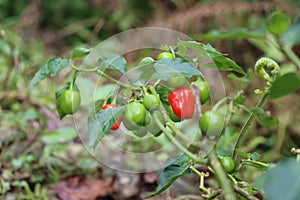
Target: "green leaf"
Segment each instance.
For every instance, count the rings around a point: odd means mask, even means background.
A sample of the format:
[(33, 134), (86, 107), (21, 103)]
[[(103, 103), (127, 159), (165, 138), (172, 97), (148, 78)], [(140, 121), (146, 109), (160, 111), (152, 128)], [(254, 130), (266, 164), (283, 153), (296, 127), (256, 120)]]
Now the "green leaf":
[(282, 35), (281, 38), (282, 40), (287, 46), (292, 47), (296, 45), (300, 44), (300, 17), (296, 22), (289, 27)]
[(174, 59), (162, 59), (155, 63), (154, 66), (154, 71), (155, 69), (157, 79), (167, 80), (175, 76), (182, 76), (190, 78), (190, 77), (195, 76), (203, 76), (201, 72), (190, 63), (189, 62), (185, 62), (182, 58), (176, 58)]
[(168, 97), (172, 90), (169, 88), (163, 85), (160, 85), (160, 84), (155, 87), (156, 92), (159, 94), (160, 99), (163, 104), (169, 105), (169, 102)]
[(95, 150), (96, 144), (97, 146), (99, 140), (108, 132), (113, 125), (119, 118), (122, 114), (124, 110), (125, 106), (120, 106), (122, 107), (109, 108), (105, 110), (101, 110), (93, 116), (89, 116), (88, 123), (88, 128), (90, 143), (90, 147)]
[(44, 64), (46, 65), (43, 65), (35, 75), (33, 79), (31, 81), (29, 85), (29, 88), (31, 88), (47, 77), (50, 72), (49, 72), (48, 68), (48, 64)]
[(48, 61), (47, 64), (43, 65), (35, 75), (33, 79), (31, 81), (29, 85), (29, 88), (31, 88), (47, 77), (50, 73), (51, 76), (54, 76), (60, 71), (66, 67), (70, 64), (70, 60), (66, 59), (57, 58), (53, 58)]
[(270, 89), (270, 98), (273, 99), (274, 99), (285, 96), (293, 92), (294, 92), (300, 88), (300, 79), (297, 75), (297, 74), (292, 72), (284, 75), (275, 80)]
[(251, 77), (252, 78), (254, 74), (252, 70), (250, 68), (249, 70), (246, 75), (245, 75), (241, 77), (239, 77), (232, 73), (227, 76), (227, 77), (239, 82), (248, 83), (252, 82), (251, 81)]
[(188, 48), (199, 52), (202, 58), (203, 57), (202, 53), (204, 53), (215, 62), (205, 63), (207, 64), (200, 63), (200, 65), (204, 67), (213, 68), (217, 67), (218, 70), (233, 71), (237, 72), (241, 74), (245, 74), (245, 73), (242, 68), (238, 65), (232, 60), (226, 57), (215, 49), (209, 44), (205, 44), (194, 41), (179, 41), (178, 44), (178, 49), (187, 48)]
[(265, 176), (263, 184), (263, 189), (267, 199), (278, 200), (299, 200), (300, 194), (300, 189), (299, 191), (300, 185), (300, 163), (298, 162), (294, 159), (283, 159), (277, 166), (266, 171), (264, 175)]
[(71, 58), (75, 60), (77, 60), (83, 58), (91, 52), (91, 49), (88, 49), (80, 47), (78, 48), (76, 48), (71, 51)]
[(215, 62), (213, 63), (209, 63), (203, 66), (215, 68), (216, 65), (218, 70), (233, 71), (237, 72), (241, 74), (245, 74), (245, 73), (242, 68), (238, 65), (232, 60), (226, 57), (215, 49), (209, 44), (205, 45), (205, 50), (207, 51), (207, 55)]
[(256, 152), (252, 152), (254, 153), (249, 153), (250, 158), (255, 161), (259, 160), (261, 158), (261, 154), (260, 154)]
[(11, 55), (12, 51), (10, 44), (6, 41), (4, 40), (0, 40), (0, 53), (1, 51), (2, 55), (9, 56)]
[(264, 36), (263, 32), (258, 30), (254, 31), (251, 31), (246, 28), (237, 28), (230, 31), (224, 32), (217, 30), (212, 30), (207, 33), (198, 35), (195, 35), (194, 38), (201, 40), (208, 40), (227, 39), (247, 39), (252, 38), (259, 39), (264, 37)]
[(141, 69), (145, 69), (143, 68), (147, 69), (152, 68), (152, 67), (155, 62), (155, 60), (151, 57), (146, 57), (144, 58), (138, 63), (137, 68)]
[(72, 141), (72, 140), (78, 136), (77, 132), (74, 128), (68, 127), (64, 127), (57, 130), (45, 133), (44, 132), (41, 138), (41, 139), (44, 143), (51, 144), (64, 143)]
[(119, 55), (113, 54), (112, 54), (105, 59), (104, 60), (100, 59), (98, 61), (98, 63), (97, 63), (100, 68), (104, 70), (108, 68), (109, 69), (111, 69), (116, 70), (125, 75), (127, 66), (126, 67), (127, 62), (125, 58)]
[(249, 154), (241, 150), (237, 149), (234, 150), (241, 156), (241, 158), (249, 159), (250, 158)]
[(254, 115), (260, 124), (266, 127), (268, 127), (273, 126), (278, 124), (278, 119), (276, 118), (271, 117), (269, 113), (265, 112), (262, 108), (256, 108), (252, 110), (251, 111)]
[(69, 66), (70, 62), (70, 60), (69, 59), (53, 58), (54, 59), (50, 59), (47, 64), (48, 69), (50, 73), (50, 76), (55, 76), (57, 74), (63, 69), (68, 66)]
[(170, 158), (166, 161), (165, 166), (161, 169), (159, 170), (160, 174), (158, 181), (158, 185), (156, 191), (150, 194), (145, 198), (149, 198), (157, 195), (163, 192), (179, 177), (190, 173), (189, 164), (190, 159), (186, 156), (186, 155), (182, 154), (180, 155), (174, 159), (175, 158)]
[(281, 11), (277, 11), (273, 12), (269, 21), (268, 22), (267, 27), (268, 31), (278, 36), (281, 36), (287, 29), (290, 25), (291, 21), (289, 16), (285, 13)]
[(115, 84), (106, 84), (100, 87), (95, 90), (95, 99), (103, 99), (103, 100), (108, 98), (113, 92), (117, 87), (117, 85)]

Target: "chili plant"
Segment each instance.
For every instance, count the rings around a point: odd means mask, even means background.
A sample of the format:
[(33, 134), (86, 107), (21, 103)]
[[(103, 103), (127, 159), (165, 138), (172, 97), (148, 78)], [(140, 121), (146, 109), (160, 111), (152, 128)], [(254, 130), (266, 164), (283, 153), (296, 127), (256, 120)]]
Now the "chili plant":
[[(123, 124), (127, 131), (133, 133), (129, 136), (142, 138), (148, 135), (155, 137), (163, 135), (182, 152), (176, 158), (171, 157), (167, 159), (164, 166), (159, 170), (159, 175), (157, 190), (147, 196), (149, 198), (159, 194), (166, 190), (177, 178), (192, 173), (199, 177), (199, 189), (202, 197), (207, 199), (220, 198), (233, 200), (238, 199), (257, 199), (258, 193), (262, 193), (262, 189), (244, 181), (238, 174), (248, 165), (261, 170), (268, 170), (272, 164), (259, 161), (259, 154), (252, 152), (245, 152), (241, 150), (243, 140), (248, 133), (248, 129), (255, 118), (263, 125), (268, 127), (277, 124), (278, 120), (263, 109), (263, 105), (268, 101), (288, 94), (299, 88), (300, 79), (295, 73), (280, 77), (280, 66), (273, 60), (265, 57), (258, 60), (254, 67), (255, 75), (265, 80), (265, 88), (252, 92), (261, 97), (255, 108), (249, 108), (243, 104), (245, 100), (242, 90), (237, 91), (235, 96), (227, 96), (215, 103), (211, 109), (203, 106), (209, 103), (210, 96), (214, 92), (201, 71), (205, 68), (215, 68), (221, 71), (230, 71), (241, 76), (237, 81), (250, 76), (238, 64), (215, 49), (211, 45), (193, 41), (187, 41), (179, 40), (175, 46), (163, 46), (163, 52), (155, 59), (149, 56), (142, 59), (136, 68), (141, 71), (140, 75), (134, 80), (127, 82), (118, 80), (109, 74), (108, 69), (125, 75), (128, 70), (126, 59), (120, 55), (111, 55), (104, 59), (99, 59), (96, 66), (89, 68), (81, 68), (75, 65), (75, 60), (83, 58), (89, 54), (90, 50), (78, 48), (73, 51), (70, 58), (52, 58), (36, 73), (29, 86), (34, 86), (49, 75), (53, 76), (66, 67), (71, 68), (74, 72), (69, 81), (56, 91), (57, 109), (61, 119), (68, 115), (80, 111), (80, 92), (76, 85), (76, 79), (80, 73), (94, 73), (112, 82), (125, 91), (124, 94), (115, 95), (111, 93), (104, 99), (96, 99), (94, 112), (90, 112), (88, 119), (89, 134), (91, 139), (91, 149), (95, 149), (102, 138), (110, 132), (114, 132)], [(232, 148), (227, 155), (217, 154), (216, 145), (209, 149), (200, 152), (201, 141), (217, 141), (229, 128), (235, 109), (245, 110), (249, 115), (232, 144)], [(189, 137), (175, 124), (195, 118), (199, 121), (199, 135), (195, 140)], [(204, 181), (210, 178), (211, 174), (218, 183), (207, 186)], [(193, 57), (187, 56), (188, 49), (197, 52)], [(209, 58), (211, 62), (203, 62), (201, 58), (203, 54)], [(222, 111), (224, 104), (228, 104), (226, 112)], [(187, 148), (187, 144), (195, 148)], [(283, 88), (286, 83), (288, 87)], [(204, 165), (206, 170), (202, 170)]]

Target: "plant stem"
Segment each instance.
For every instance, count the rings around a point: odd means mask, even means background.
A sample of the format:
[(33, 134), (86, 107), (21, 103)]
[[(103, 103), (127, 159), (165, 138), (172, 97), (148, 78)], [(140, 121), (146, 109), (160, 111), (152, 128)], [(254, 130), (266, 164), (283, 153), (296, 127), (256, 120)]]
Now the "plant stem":
[(300, 60), (296, 54), (294, 53), (290, 47), (286, 45), (282, 45), (282, 49), (286, 56), (299, 68), (300, 68)]
[(205, 160), (199, 158), (188, 150), (178, 141), (176, 139), (164, 126), (160, 121), (156, 113), (153, 114), (154, 119), (157, 124), (161, 129), (170, 141), (177, 147), (187, 156), (196, 163), (203, 164), (207, 163), (206, 162)]
[[(244, 138), (246, 134), (248, 129), (255, 117), (253, 113), (251, 113), (248, 118), (244, 125), (243, 126), (239, 134), (233, 149), (232, 155), (233, 159), (236, 155), (236, 151), (235, 150), (239, 148), (243, 139)], [(256, 108), (262, 108), (262, 107), (267, 100), (269, 96), (269, 94), (270, 93), (266, 92), (257, 105)]]
[(117, 80), (110, 76), (104, 72), (100, 70), (95, 71), (102, 76), (108, 79), (113, 82), (114, 82), (119, 85), (126, 88), (131, 88), (131, 86), (127, 84)]
[(70, 86), (69, 89), (72, 90), (73, 90), (74, 83), (75, 83), (78, 71), (77, 69), (73, 74), (71, 78)]
[(84, 72), (95, 72), (108, 79), (123, 87), (127, 88), (131, 88), (131, 86), (115, 79), (104, 72), (98, 69), (98, 67), (97, 67), (90, 69), (85, 69), (79, 68), (74, 65), (72, 63), (70, 64), (72, 68), (73, 68), (77, 71)]
[(193, 200), (203, 200), (203, 198), (199, 196), (195, 195), (180, 195), (182, 196), (178, 196), (175, 200), (188, 200), (186, 199)]
[(240, 104), (236, 104), (236, 106), (242, 109), (250, 114), (253, 113), (249, 110), (251, 109), (249, 109), (245, 106)]
[(216, 154), (215, 149), (213, 149), (208, 155), (208, 157), (209, 161), (215, 172), (223, 191), (225, 200), (237, 200), (237, 198), (235, 194), (234, 189), (231, 182), (223, 168)]
[(82, 72), (94, 72), (99, 68), (97, 67), (91, 69), (81, 68), (80, 68), (76, 66), (72, 63), (70, 63), (70, 66), (77, 71)]
[(212, 110), (216, 111), (222, 104), (231, 99), (231, 97), (229, 96), (227, 96), (217, 102), (212, 109)]
[(174, 124), (175, 123), (168, 121), (171, 119), (167, 119), (167, 123), (166, 124), (176, 135), (180, 137), (180, 139), (184, 140), (184, 141), (189, 143), (190, 141), (191, 143), (191, 139), (182, 133)]
[(239, 187), (236, 185), (234, 186), (234, 190), (242, 196), (244, 197), (248, 200), (258, 200), (258, 198), (257, 198), (254, 196), (253, 196), (243, 189)]

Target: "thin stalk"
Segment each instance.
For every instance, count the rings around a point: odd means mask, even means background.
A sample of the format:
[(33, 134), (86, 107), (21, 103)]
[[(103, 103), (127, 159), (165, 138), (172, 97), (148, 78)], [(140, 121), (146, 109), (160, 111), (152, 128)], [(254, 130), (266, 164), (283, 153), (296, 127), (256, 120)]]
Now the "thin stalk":
[(131, 88), (131, 86), (127, 84), (117, 80), (110, 76), (104, 72), (100, 70), (95, 71), (102, 76), (108, 79), (113, 82), (114, 82), (119, 85), (126, 88)]
[(70, 63), (70, 66), (77, 71), (82, 72), (93, 72), (97, 71), (98, 67), (92, 68), (93, 69), (80, 68), (76, 66), (72, 63)]
[[(235, 150), (239, 148), (243, 139), (244, 138), (246, 134), (248, 129), (255, 117), (253, 113), (251, 113), (248, 118), (244, 125), (243, 126), (239, 134), (233, 149), (232, 155), (233, 159), (236, 155), (236, 151)], [(269, 96), (269, 94), (268, 92), (264, 94), (264, 95), (259, 102), (256, 107), (257, 108), (262, 108), (262, 107), (267, 100)]]
[(157, 113), (154, 113), (153, 118), (154, 116), (154, 119), (157, 124), (161, 129), (170, 141), (178, 148), (187, 156), (196, 163), (203, 164), (207, 163), (206, 162), (206, 161), (201, 159), (192, 153), (188, 150), (178, 141), (176, 139), (164, 126), (160, 121), (157, 115)]
[(175, 123), (168, 121), (171, 119), (167, 119), (167, 123), (166, 124), (175, 134), (176, 135), (181, 139), (188, 143), (191, 142), (191, 139), (185, 135), (173, 124)]
[(212, 109), (212, 110), (216, 111), (221, 105), (231, 99), (231, 97), (229, 96), (227, 96), (217, 102)]
[(73, 90), (73, 89), (76, 79), (78, 71), (76, 70), (73, 74), (71, 78), (70, 86), (69, 89), (72, 90)]
[(97, 67), (90, 69), (85, 69), (79, 68), (72, 64), (71, 63), (71, 67), (75, 69), (76, 71), (85, 72), (95, 72), (102, 76), (103, 76), (113, 82), (114, 82), (119, 85), (126, 88), (131, 88), (131, 86), (115, 79), (110, 76), (104, 72), (98, 69), (98, 67)]
[(293, 52), (291, 48), (286, 45), (282, 45), (282, 49), (286, 56), (299, 68), (300, 68), (300, 60), (297, 55)]
[(245, 106), (240, 104), (236, 104), (236, 106), (244, 110), (250, 114), (253, 113), (249, 110), (251, 109), (249, 109)]
[(235, 191), (242, 196), (248, 200), (259, 200), (259, 199), (249, 193), (245, 190), (235, 185), (234, 188)]
[(224, 199), (227, 200), (237, 200), (236, 194), (235, 194), (233, 186), (231, 182), (223, 168), (216, 154), (215, 149), (214, 149), (208, 154), (208, 158), (210, 163), (213, 168), (217, 178), (219, 179), (219, 182), (222, 188), (222, 190), (224, 194)]

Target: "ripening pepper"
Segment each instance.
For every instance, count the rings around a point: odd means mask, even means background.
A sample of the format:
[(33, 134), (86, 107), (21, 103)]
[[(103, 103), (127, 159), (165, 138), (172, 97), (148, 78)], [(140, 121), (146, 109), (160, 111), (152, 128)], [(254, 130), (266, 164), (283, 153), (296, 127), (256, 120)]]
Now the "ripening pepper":
[(183, 88), (179, 88), (175, 89), (169, 94), (168, 99), (174, 113), (178, 118), (185, 119), (191, 119), (194, 113), (195, 103), (193, 94), (191, 89), (186, 87), (181, 87)]

